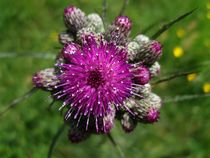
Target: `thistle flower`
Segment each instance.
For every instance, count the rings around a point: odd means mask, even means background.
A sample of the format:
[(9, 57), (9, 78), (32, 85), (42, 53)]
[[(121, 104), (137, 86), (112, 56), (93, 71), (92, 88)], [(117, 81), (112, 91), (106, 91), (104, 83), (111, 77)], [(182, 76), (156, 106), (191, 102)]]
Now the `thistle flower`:
[(77, 44), (71, 43), (63, 48), (63, 55), (67, 63), (65, 63), (58, 65), (62, 70), (61, 74), (57, 77), (60, 79), (60, 85), (57, 86), (63, 89), (56, 94), (58, 98), (65, 96), (66, 98), (64, 102), (63, 106), (70, 104), (72, 109), (77, 109), (78, 113), (75, 117), (80, 113), (87, 117), (94, 116), (97, 120), (99, 117), (103, 117), (107, 114), (107, 110), (110, 108), (111, 104), (115, 104), (116, 108), (119, 106), (123, 106), (123, 101), (131, 96), (132, 78), (132, 74), (129, 70), (130, 66), (126, 61), (126, 53), (124, 50), (118, 49), (115, 45), (101, 41), (98, 44), (94, 36), (88, 36), (84, 38), (83, 44), (80, 48)]
[[(162, 51), (162, 47), (160, 43), (154, 40), (174, 24), (192, 13), (195, 9), (182, 15), (174, 20), (165, 25), (150, 38), (141, 34), (132, 40), (129, 36), (131, 28), (131, 22), (128, 17), (124, 16), (118, 16), (105, 32), (103, 22), (99, 15), (94, 13), (86, 16), (81, 10), (73, 6), (65, 8), (64, 15), (64, 21), (66, 25), (66, 31), (59, 35), (59, 41), (64, 47), (58, 55), (56, 59), (54, 68), (45, 69), (38, 72), (33, 76), (32, 80), (34, 87), (29, 91), (9, 104), (0, 114), (0, 117), (11, 108), (14, 108), (17, 104), (31, 96), (38, 88), (46, 91), (50, 91), (54, 98), (53, 103), (57, 100), (64, 102), (60, 109), (66, 107), (66, 112), (64, 116), (65, 123), (68, 125), (69, 129), (68, 137), (71, 142), (76, 143), (83, 141), (93, 134), (106, 134), (113, 144), (119, 151), (124, 158), (124, 155), (112, 137), (109, 133), (113, 127), (116, 119), (120, 120), (122, 127), (125, 132), (129, 132), (133, 131), (138, 123), (153, 123), (158, 121), (162, 102), (159, 96), (153, 93), (149, 81), (154, 77), (158, 75), (160, 71), (160, 66), (157, 60), (161, 57)], [(49, 149), (48, 156), (50, 158), (56, 142), (64, 129), (65, 125), (62, 125), (54, 137)], [(200, 95), (188, 95), (177, 99), (168, 99), (163, 102), (174, 102), (190, 99), (198, 98)], [(202, 90), (206, 93), (210, 93), (210, 83), (205, 83)], [(182, 50), (178, 50), (175, 54), (178, 58), (183, 54)], [(174, 78), (170, 76), (168, 78), (155, 82), (155, 84)], [(122, 15), (125, 6), (128, 1), (126, 0), (121, 11), (120, 15)], [(106, 1), (104, 1), (104, 13), (106, 12)], [(174, 77), (190, 74), (187, 72)], [(195, 73), (194, 76), (188, 76), (188, 78), (195, 78)], [(33, 56), (37, 58), (43, 56)], [(3, 54), (2, 56), (11, 57)]]
[(118, 16), (105, 31), (103, 22), (99, 15), (95, 13), (90, 14), (86, 16), (80, 9), (73, 6), (68, 6), (64, 11), (64, 20), (67, 30), (59, 35), (59, 40), (63, 47), (56, 60), (55, 64), (55, 68), (41, 71), (33, 77), (33, 83), (38, 88), (50, 91), (54, 99), (64, 102), (59, 109), (67, 108), (66, 112), (64, 116), (65, 123), (70, 127), (68, 136), (70, 141), (75, 143), (86, 139), (92, 134), (108, 134), (114, 126), (115, 119), (121, 120), (122, 129), (126, 132), (131, 132), (136, 126), (138, 122), (143, 123), (153, 123), (157, 121), (159, 117), (159, 112), (161, 105), (161, 98), (151, 92), (151, 87), (149, 83), (152, 77), (157, 76), (161, 66), (156, 62), (160, 57), (162, 53), (162, 47), (159, 42), (150, 39), (146, 36), (139, 34), (133, 40), (129, 38), (132, 22), (127, 16)]

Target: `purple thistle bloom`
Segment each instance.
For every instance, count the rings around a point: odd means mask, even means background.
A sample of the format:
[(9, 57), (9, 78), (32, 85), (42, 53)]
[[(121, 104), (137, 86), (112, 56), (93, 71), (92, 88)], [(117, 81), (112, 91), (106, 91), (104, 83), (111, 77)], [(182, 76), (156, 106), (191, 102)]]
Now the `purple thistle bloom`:
[(119, 119), (125, 132), (131, 132), (136, 127), (137, 123), (153, 123), (157, 121), (159, 117), (159, 112), (162, 103), (160, 97), (153, 93), (149, 81), (154, 77), (158, 75), (160, 70), (160, 66), (157, 61), (162, 56), (162, 47), (160, 43), (150, 39), (147, 36), (140, 34), (133, 39), (129, 37), (132, 25), (131, 20), (126, 16), (118, 16), (105, 30), (105, 26), (101, 18), (98, 14), (94, 13), (86, 15), (83, 11), (78, 8), (73, 6), (66, 7), (63, 14), (66, 31), (60, 33), (59, 38), (60, 43), (65, 46), (57, 56), (54, 68), (42, 70), (34, 75), (32, 80), (35, 87), (44, 90), (50, 91), (54, 100), (59, 100), (63, 102), (60, 110), (65, 107), (67, 108), (64, 118), (65, 122), (70, 125), (68, 136), (70, 141), (75, 143), (86, 139), (92, 134), (108, 134), (114, 125), (115, 119)]
[(63, 89), (58, 93), (58, 98), (65, 97), (65, 100), (62, 107), (69, 104), (73, 110), (77, 109), (77, 113), (75, 115), (75, 120), (79, 114), (81, 114), (88, 117), (93, 116), (97, 118), (105, 116), (110, 108), (111, 104), (114, 104), (116, 108), (124, 106), (123, 102), (129, 97), (131, 96), (132, 78), (132, 74), (130, 71), (131, 66), (127, 62), (126, 52), (124, 50), (117, 48), (114, 44), (108, 43), (104, 41), (97, 41), (95, 36), (85, 36), (83, 40), (83, 46), (79, 47), (73, 43), (66, 45), (63, 50), (63, 55), (67, 62), (57, 65), (62, 69), (62, 73), (58, 76), (60, 80), (60, 84), (59, 87)]

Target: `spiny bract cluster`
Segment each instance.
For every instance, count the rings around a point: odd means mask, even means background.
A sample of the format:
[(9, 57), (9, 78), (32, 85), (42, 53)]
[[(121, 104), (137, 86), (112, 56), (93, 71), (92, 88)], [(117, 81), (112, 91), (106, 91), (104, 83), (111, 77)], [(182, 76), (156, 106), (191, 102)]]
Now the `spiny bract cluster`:
[(130, 19), (126, 16), (118, 16), (106, 30), (102, 20), (98, 14), (94, 13), (87, 15), (78, 8), (70, 6), (64, 9), (64, 20), (67, 30), (59, 35), (59, 40), (63, 47), (56, 60), (54, 68), (51, 68), (40, 71), (33, 76), (33, 82), (36, 87), (48, 91), (50, 91), (54, 100), (59, 100), (63, 102), (60, 110), (65, 107), (66, 111), (64, 118), (66, 123), (70, 126), (69, 133), (69, 139), (73, 142), (79, 142), (87, 138), (92, 134), (107, 134), (113, 128), (115, 119), (120, 120), (122, 127), (125, 132), (131, 132), (136, 126), (138, 122), (143, 123), (153, 123), (157, 121), (159, 117), (159, 111), (161, 107), (161, 100), (159, 96), (151, 92), (151, 86), (149, 82), (152, 78), (158, 75), (160, 71), (160, 66), (157, 61), (160, 57), (162, 53), (162, 48), (159, 42), (150, 39), (146, 36), (142, 35), (137, 35), (134, 39), (130, 39), (129, 36), (132, 24)]

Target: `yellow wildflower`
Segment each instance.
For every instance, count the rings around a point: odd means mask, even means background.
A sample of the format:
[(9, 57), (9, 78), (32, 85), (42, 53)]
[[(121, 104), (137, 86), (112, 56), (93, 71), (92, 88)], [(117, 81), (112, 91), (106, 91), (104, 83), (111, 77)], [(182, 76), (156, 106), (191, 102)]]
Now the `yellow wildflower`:
[(195, 80), (197, 76), (197, 74), (195, 73), (191, 73), (193, 74), (188, 74), (187, 77), (187, 79), (189, 82)]
[(203, 88), (204, 93), (210, 93), (210, 83), (204, 83)]
[(183, 47), (177, 46), (173, 49), (173, 54), (175, 58), (179, 58), (183, 56), (184, 52), (182, 48)]

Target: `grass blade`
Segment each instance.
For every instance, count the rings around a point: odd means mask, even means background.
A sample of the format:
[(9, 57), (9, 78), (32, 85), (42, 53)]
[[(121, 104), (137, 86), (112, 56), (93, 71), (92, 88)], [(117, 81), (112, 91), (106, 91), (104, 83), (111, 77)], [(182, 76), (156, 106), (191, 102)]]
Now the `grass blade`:
[(102, 3), (102, 15), (101, 15), (104, 23), (106, 23), (107, 9), (107, 0), (103, 0)]
[(54, 54), (50, 53), (42, 52), (44, 53), (34, 52), (21, 53), (11, 52), (0, 52), (0, 58), (9, 58), (24, 57), (36, 58), (41, 59), (53, 59), (53, 61), (56, 57)]
[(189, 74), (198, 73), (198, 71), (191, 71), (187, 72), (179, 72), (166, 77), (162, 77), (164, 78), (158, 80), (151, 84), (154, 85), (159, 84), (165, 82), (175, 79), (179, 77), (183, 77), (189, 75)]
[(161, 27), (160, 30), (159, 30), (150, 38), (154, 39), (158, 38), (160, 35), (166, 31), (171, 27), (178, 22), (182, 20), (193, 13), (196, 9), (197, 11), (197, 8), (194, 9), (182, 15), (166, 24)]
[(163, 103), (173, 103), (180, 102), (188, 100), (200, 99), (201, 98), (210, 97), (210, 94), (187, 94), (185, 95), (179, 95), (172, 97), (166, 97), (163, 99)]
[(160, 19), (162, 20), (157, 20), (149, 25), (141, 31), (141, 34), (146, 34), (159, 24), (163, 22), (165, 19)]

